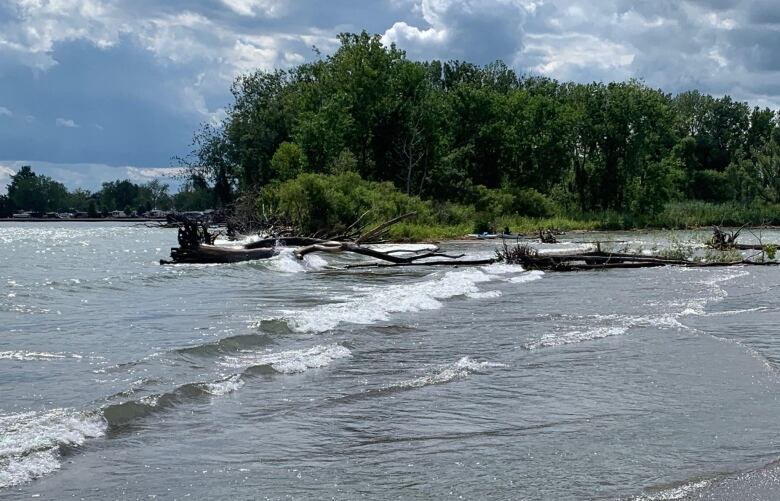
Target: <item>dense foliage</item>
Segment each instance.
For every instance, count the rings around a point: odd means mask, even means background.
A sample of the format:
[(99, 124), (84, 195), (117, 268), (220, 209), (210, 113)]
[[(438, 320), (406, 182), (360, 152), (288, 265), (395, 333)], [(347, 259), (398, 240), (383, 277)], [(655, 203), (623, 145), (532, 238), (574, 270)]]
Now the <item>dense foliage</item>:
[(143, 213), (153, 209), (169, 210), (175, 207), (180, 210), (201, 210), (211, 208), (214, 204), (214, 193), (203, 180), (194, 179), (189, 182), (175, 195), (168, 194), (169, 186), (155, 179), (143, 184), (137, 184), (127, 180), (115, 181), (103, 183), (101, 189), (94, 193), (81, 189), (70, 191), (62, 184), (47, 176), (36, 174), (30, 166), (24, 166), (12, 177), (7, 189), (7, 195), (0, 196), (0, 217), (9, 217), (16, 211), (24, 210), (43, 213), (72, 211), (85, 212), (92, 218), (118, 210), (130, 214), (134, 212)]
[[(341, 47), (332, 55), (288, 70), (260, 71), (237, 78), (232, 89), (235, 100), (220, 127), (205, 127), (195, 137), (195, 149), (190, 165), (195, 173), (210, 180), (223, 204), (240, 194), (292, 179), (301, 173), (334, 174), (353, 172), (368, 181), (393, 183), (400, 192), (430, 200), (471, 204), (481, 211), (532, 216), (563, 214), (578, 216), (608, 211), (628, 215), (638, 222), (655, 218), (671, 202), (686, 200), (743, 205), (780, 202), (780, 135), (775, 111), (750, 107), (729, 97), (716, 98), (693, 91), (673, 96), (638, 82), (576, 84), (519, 75), (499, 61), (483, 67), (464, 62), (417, 62), (408, 60), (403, 52), (365, 33), (340, 35)], [(304, 177), (302, 186), (321, 178)]]

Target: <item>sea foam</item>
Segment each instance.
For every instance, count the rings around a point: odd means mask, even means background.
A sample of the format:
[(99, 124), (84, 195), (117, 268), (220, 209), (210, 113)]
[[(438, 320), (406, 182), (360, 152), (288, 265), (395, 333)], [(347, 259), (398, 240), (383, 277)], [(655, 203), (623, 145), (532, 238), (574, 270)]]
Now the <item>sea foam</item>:
[(60, 446), (81, 446), (87, 439), (103, 436), (108, 425), (100, 415), (93, 415), (68, 409), (56, 409), (44, 412), (29, 412), (0, 416), (0, 488), (22, 484), (60, 468)]
[(365, 293), (338, 303), (323, 305), (309, 310), (285, 312), (290, 327), (297, 332), (324, 332), (332, 329), (343, 323), (361, 324), (365, 325), (388, 320), (390, 314), (401, 312), (413, 312), (438, 309), (442, 307), (440, 300), (479, 292), (477, 284), (493, 280), (492, 276), (478, 269), (445, 272), (441, 276), (431, 275), (423, 281), (372, 288)]
[(277, 372), (287, 374), (303, 372), (311, 368), (319, 368), (328, 366), (333, 360), (351, 357), (350, 350), (338, 344), (319, 345), (309, 349), (301, 350), (292, 350), (274, 353), (270, 352), (243, 351), (236, 355), (222, 357), (219, 363), (226, 367), (245, 369), (250, 367), (263, 366), (269, 366)]

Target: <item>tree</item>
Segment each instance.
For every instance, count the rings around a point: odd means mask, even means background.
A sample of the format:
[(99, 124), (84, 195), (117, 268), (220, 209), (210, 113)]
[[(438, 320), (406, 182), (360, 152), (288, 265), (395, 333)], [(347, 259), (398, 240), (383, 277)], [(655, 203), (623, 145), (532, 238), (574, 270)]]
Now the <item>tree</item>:
[(13, 205), (7, 195), (0, 195), (0, 218), (8, 218), (12, 216), (14, 209)]
[(283, 142), (274, 154), (270, 163), (274, 178), (283, 181), (295, 178), (298, 175), (303, 172), (306, 164), (304, 153), (300, 146), (295, 143), (287, 142)]
[(36, 211), (40, 212), (57, 211), (66, 208), (69, 196), (66, 188), (63, 184), (55, 181), (49, 177), (36, 175), (30, 166), (24, 166), (16, 174), (11, 177), (11, 182), (8, 188), (8, 197), (13, 206), (19, 209)]

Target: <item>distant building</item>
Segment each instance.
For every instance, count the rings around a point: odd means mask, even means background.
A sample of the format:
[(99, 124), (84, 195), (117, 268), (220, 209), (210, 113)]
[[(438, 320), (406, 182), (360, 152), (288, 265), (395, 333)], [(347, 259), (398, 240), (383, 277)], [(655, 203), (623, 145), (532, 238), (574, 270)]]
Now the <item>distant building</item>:
[(153, 209), (144, 214), (145, 217), (154, 218), (164, 218), (168, 215), (168, 211), (165, 211), (157, 209)]

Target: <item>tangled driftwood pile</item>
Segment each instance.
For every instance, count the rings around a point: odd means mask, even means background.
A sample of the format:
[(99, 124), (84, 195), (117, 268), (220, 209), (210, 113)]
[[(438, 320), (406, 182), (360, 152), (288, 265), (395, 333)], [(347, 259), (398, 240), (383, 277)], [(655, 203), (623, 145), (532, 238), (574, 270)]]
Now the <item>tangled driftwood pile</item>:
[(171, 249), (171, 260), (161, 260), (161, 264), (172, 264), (185, 263), (196, 264), (229, 263), (270, 258), (278, 254), (280, 247), (297, 247), (294, 253), (297, 259), (302, 259), (308, 254), (319, 252), (332, 253), (351, 253), (370, 257), (385, 263), (376, 262), (356, 264), (347, 267), (434, 265), (471, 265), (493, 263), (494, 259), (463, 261), (459, 260), (464, 255), (452, 255), (440, 252), (438, 248), (419, 250), (400, 250), (382, 251), (366, 246), (383, 241), (390, 227), (399, 222), (413, 216), (410, 212), (369, 229), (354, 224), (337, 237), (328, 239), (303, 236), (281, 236), (267, 238), (237, 247), (220, 246), (214, 245), (215, 235), (209, 233), (207, 226), (197, 222), (183, 219), (178, 234), (179, 247)]
[[(565, 253), (545, 253), (534, 247), (518, 242), (511, 246), (505, 241), (494, 258), (466, 260), (463, 254), (454, 255), (441, 252), (438, 247), (422, 249), (399, 249), (383, 251), (369, 245), (385, 241), (389, 228), (415, 214), (408, 213), (368, 229), (357, 222), (335, 237), (323, 238), (312, 236), (277, 235), (240, 246), (228, 246), (214, 245), (218, 234), (210, 232), (207, 224), (182, 218), (178, 234), (179, 247), (171, 249), (171, 260), (162, 260), (160, 264), (193, 263), (230, 263), (271, 258), (279, 253), (281, 247), (296, 247), (292, 254), (299, 260), (312, 253), (349, 253), (373, 258), (373, 261), (347, 265), (347, 268), (409, 266), (458, 266), (483, 265), (499, 262), (520, 265), (527, 270), (567, 271), (612, 269), (617, 268), (642, 268), (666, 266), (703, 267), (742, 265), (778, 265), (773, 256), (778, 246), (772, 244), (748, 245), (738, 244), (737, 239), (744, 227), (730, 233), (714, 226), (712, 239), (706, 244), (717, 253), (706, 258), (691, 259), (687, 256), (673, 253), (650, 255), (602, 251), (600, 243), (594, 250)], [(550, 230), (538, 233), (542, 243), (558, 242)], [(758, 250), (758, 254), (746, 258), (735, 252), (741, 250)]]

